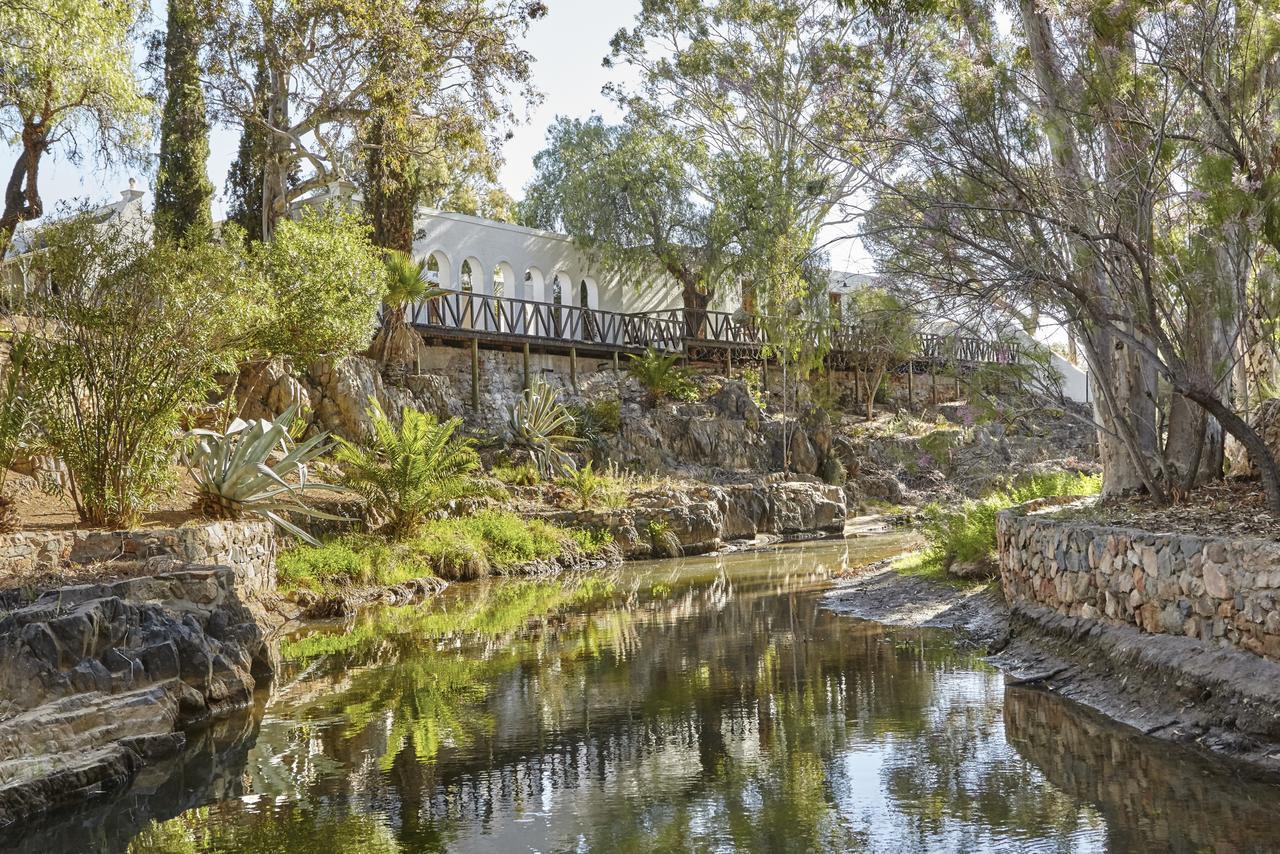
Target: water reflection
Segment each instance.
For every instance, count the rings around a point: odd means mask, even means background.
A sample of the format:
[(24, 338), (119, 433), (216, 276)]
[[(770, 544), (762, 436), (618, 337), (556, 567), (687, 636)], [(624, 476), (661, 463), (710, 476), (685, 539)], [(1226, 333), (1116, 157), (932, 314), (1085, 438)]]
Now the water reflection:
[[(131, 836), (134, 851), (718, 851), (1091, 850), (1132, 848), (1145, 838), (1214, 845), (1213, 831), (1154, 831), (1150, 813), (1166, 804), (1134, 798), (1121, 782), (1142, 757), (1099, 753), (1092, 729), (1067, 771), (1050, 746), (1076, 713), (1060, 703), (1053, 714), (1014, 691), (1006, 713), (1001, 675), (939, 633), (894, 630), (833, 615), (817, 602), (832, 570), (894, 550), (895, 542), (854, 542), (643, 566), (573, 584), (518, 581), (461, 589), (436, 607), (382, 611), (350, 625), (287, 639), (281, 649), (290, 666), (271, 698), (251, 747), (241, 751), (235, 785), (209, 785), (205, 796), (162, 804), (140, 791), (128, 818), (99, 811), (95, 847), (70, 847), (84, 817), (56, 826), (58, 845), (34, 850), (119, 850)], [(1200, 769), (1175, 759), (1151, 772), (1174, 778), (1190, 767), (1207, 802), (1219, 797)], [(1258, 822), (1263, 816), (1230, 808), (1237, 821)], [(1090, 772), (1114, 782), (1088, 789)], [(1271, 788), (1248, 797), (1276, 804)], [(1192, 820), (1174, 810), (1165, 824)], [(1252, 837), (1232, 836), (1243, 851)]]

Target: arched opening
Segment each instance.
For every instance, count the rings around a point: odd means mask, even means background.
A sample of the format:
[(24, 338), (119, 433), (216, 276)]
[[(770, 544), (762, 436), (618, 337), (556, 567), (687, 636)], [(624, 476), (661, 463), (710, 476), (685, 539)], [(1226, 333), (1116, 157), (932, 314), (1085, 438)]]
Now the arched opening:
[(527, 334), (544, 337), (550, 335), (543, 308), (536, 303), (547, 303), (545, 276), (538, 267), (529, 267), (524, 271), (522, 299), (525, 301), (522, 307), (523, 324)]
[(583, 339), (589, 341), (600, 341), (600, 332), (598, 318), (596, 313), (599, 307), (598, 289), (595, 280), (589, 277), (585, 277), (580, 280), (578, 288), (578, 304), (581, 310), (581, 325), (580, 334)]
[(565, 273), (557, 273), (552, 280), (550, 300), (552, 307), (551, 311), (554, 336), (560, 338), (565, 337), (565, 323), (566, 317), (563, 307), (565, 300), (571, 293), (571, 279)]
[(509, 300), (517, 295), (517, 283), (514, 270), (508, 262), (502, 261), (495, 266), (492, 277), (492, 294), (494, 298), (490, 303), (492, 311), (493, 331), (508, 332), (518, 327), (518, 321), (513, 315), (512, 308), (514, 303)]
[(459, 275), (460, 305), (459, 317), (461, 328), (474, 329), (480, 323), (483, 312), (483, 295), (486, 291), (484, 277), (484, 266), (477, 258), (469, 257), (462, 262)]

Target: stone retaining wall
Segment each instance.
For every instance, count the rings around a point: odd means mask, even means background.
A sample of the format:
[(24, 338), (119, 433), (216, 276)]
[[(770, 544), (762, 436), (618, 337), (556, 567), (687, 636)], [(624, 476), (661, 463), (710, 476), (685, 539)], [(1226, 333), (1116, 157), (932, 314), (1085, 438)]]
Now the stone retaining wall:
[(1045, 514), (1046, 502), (1034, 502), (998, 514), (997, 536), (1002, 584), (1009, 606), (1040, 605), (1069, 616), (1133, 626), (1147, 633), (1189, 636), (1207, 642), (1236, 647), (1280, 662), (1280, 542), (1261, 539), (1155, 533), (1076, 520), (1059, 520)]
[(121, 531), (30, 531), (0, 535), (0, 569), (15, 576), (55, 571), (73, 565), (87, 565), (121, 560), (148, 561), (169, 558), (182, 563), (226, 566), (234, 570), (238, 589), (246, 593), (261, 594), (275, 590), (275, 562), (278, 546), (272, 525), (264, 521), (218, 521), (179, 527)]

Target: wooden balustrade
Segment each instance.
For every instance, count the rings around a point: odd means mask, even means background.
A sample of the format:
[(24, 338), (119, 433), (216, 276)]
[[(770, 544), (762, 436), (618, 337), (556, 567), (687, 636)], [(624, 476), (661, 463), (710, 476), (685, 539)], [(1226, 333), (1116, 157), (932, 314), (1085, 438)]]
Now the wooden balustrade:
[[(719, 311), (675, 309), (629, 314), (461, 291), (450, 291), (406, 308), (406, 320), (426, 334), (433, 332), (480, 339), (518, 339), (558, 346), (639, 352), (651, 348), (666, 352), (687, 352), (691, 349), (722, 348), (753, 353), (765, 342), (765, 334), (756, 319)], [(919, 334), (914, 360), (936, 362), (1011, 364), (1021, 361), (1016, 344), (959, 335)], [(831, 330), (831, 353), (855, 356), (859, 348), (856, 338), (844, 327)]]

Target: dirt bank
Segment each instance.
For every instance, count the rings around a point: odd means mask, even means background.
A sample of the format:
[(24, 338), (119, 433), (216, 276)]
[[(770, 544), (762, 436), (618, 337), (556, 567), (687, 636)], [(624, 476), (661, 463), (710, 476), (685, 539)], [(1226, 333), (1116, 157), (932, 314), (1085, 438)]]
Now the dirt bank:
[(824, 599), (824, 606), (840, 614), (897, 626), (955, 629), (968, 642), (989, 648), (1001, 644), (1007, 633), (1007, 610), (995, 584), (961, 586), (940, 582), (921, 576), (901, 574), (888, 568), (889, 560), (867, 566), (857, 577), (841, 581)]

